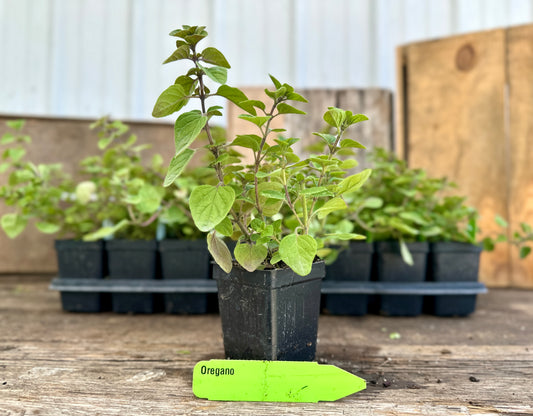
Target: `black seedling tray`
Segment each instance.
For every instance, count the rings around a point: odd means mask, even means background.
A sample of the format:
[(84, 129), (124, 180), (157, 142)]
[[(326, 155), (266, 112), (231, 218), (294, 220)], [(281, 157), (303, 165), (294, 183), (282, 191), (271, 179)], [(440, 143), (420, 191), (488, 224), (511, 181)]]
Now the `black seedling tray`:
[[(212, 280), (192, 279), (168, 280), (132, 279), (99, 279), (56, 278), (51, 281), (50, 289), (66, 293), (70, 292), (85, 293), (161, 294), (176, 293), (201, 294), (217, 294), (217, 288), (216, 281)], [(487, 288), (483, 283), (475, 282), (418, 282), (414, 283), (408, 282), (377, 282), (329, 281), (322, 281), (321, 294), (326, 295), (334, 294), (353, 295), (361, 294), (370, 295), (418, 295), (430, 297), (439, 296), (466, 296), (470, 298), (487, 292)]]

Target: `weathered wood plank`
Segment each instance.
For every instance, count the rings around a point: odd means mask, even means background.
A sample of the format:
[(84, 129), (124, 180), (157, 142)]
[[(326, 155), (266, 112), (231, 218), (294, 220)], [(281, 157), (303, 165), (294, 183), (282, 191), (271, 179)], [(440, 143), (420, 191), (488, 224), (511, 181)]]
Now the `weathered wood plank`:
[[(411, 415), (415, 414), (448, 415), (518, 415), (533, 414), (533, 393), (529, 387), (533, 372), (533, 341), (530, 336), (533, 313), (533, 291), (495, 290), (480, 297), (477, 312), (468, 319), (450, 319), (422, 316), (417, 318), (353, 317), (320, 316), (318, 358), (320, 362), (336, 365), (365, 378), (369, 384), (367, 390), (333, 403), (303, 404), (211, 402), (195, 398), (191, 389), (193, 365), (200, 360), (224, 357), (219, 316), (215, 315), (198, 316), (89, 314), (70, 314), (61, 311), (57, 294), (47, 290), (49, 279), (4, 277), (0, 282), (0, 415), (40, 414), (45, 415), (160, 415), (164, 414), (211, 415)], [(401, 339), (390, 339), (390, 332), (399, 332)]]
[[(510, 172), (509, 195), (509, 208), (510, 230), (518, 230), (521, 222), (533, 224), (533, 171), (531, 164), (533, 157), (533, 148), (531, 144), (531, 135), (533, 131), (533, 122), (530, 117), (533, 112), (533, 74), (530, 70), (533, 66), (533, 25), (510, 28), (507, 33), (508, 98), (507, 116), (509, 121), (509, 168)], [(517, 250), (511, 250), (511, 265), (512, 269), (510, 285), (520, 287), (533, 287), (533, 256), (521, 261)]]
[[(408, 45), (404, 49), (406, 71), (404, 132), (407, 132), (405, 155), (411, 167), (424, 167), (431, 176), (446, 176), (459, 184), (459, 193), (468, 195), (468, 203), (479, 209), (481, 215), (480, 226), (485, 236), (500, 231), (493, 219), (497, 213), (507, 218), (509, 175), (506, 157), (507, 151), (504, 108), (505, 62), (505, 30), (495, 30)], [(506, 286), (510, 284), (509, 247), (502, 246), (492, 253), (483, 253), (480, 275), (483, 281), (492, 286)]]

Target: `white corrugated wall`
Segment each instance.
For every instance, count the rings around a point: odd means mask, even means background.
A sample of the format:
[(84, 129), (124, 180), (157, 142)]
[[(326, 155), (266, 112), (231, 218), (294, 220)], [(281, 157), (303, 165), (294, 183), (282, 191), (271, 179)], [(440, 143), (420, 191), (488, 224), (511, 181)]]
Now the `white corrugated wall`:
[(183, 24), (206, 25), (210, 34), (209, 43), (222, 51), (233, 66), (228, 81), (231, 85), (248, 86), (268, 84), (268, 72), (298, 87), (370, 87), (395, 88), (395, 47), (404, 43), (462, 33), (533, 22), (533, 0), (152, 0), (0, 0), (0, 113), (65, 116), (95, 118), (107, 113), (116, 118), (150, 120), (152, 107), (159, 93), (172, 82), (179, 70), (177, 65), (160, 65), (171, 52), (175, 41), (166, 34)]

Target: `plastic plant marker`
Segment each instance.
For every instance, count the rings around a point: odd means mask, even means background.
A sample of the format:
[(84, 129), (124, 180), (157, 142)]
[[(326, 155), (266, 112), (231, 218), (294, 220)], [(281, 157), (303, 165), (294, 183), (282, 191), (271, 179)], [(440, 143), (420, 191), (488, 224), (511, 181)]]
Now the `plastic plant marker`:
[(193, 393), (199, 398), (222, 401), (257, 401), (280, 402), (306, 402), (315, 403), (319, 401), (335, 401), (366, 388), (366, 383), (363, 379), (332, 365), (320, 365), (315, 362), (236, 360), (212, 360), (198, 362), (193, 369)]

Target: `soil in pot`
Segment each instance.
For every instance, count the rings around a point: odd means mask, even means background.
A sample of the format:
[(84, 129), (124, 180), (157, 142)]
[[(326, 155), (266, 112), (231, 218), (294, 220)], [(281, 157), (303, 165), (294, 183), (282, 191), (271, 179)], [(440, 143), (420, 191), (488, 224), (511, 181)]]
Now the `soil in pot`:
[(320, 299), (321, 282), (325, 274), (325, 266), (323, 262), (318, 262), (313, 265), (311, 273), (303, 278), (289, 269), (258, 270), (254, 272), (248, 272), (235, 265), (230, 275), (223, 272), (218, 265), (214, 265), (214, 277), (217, 281), (219, 305), (226, 358), (237, 359), (306, 361), (311, 361), (315, 359)]
[[(103, 241), (88, 242), (77, 240), (55, 240), (55, 246), (58, 264), (58, 272), (59, 278), (85, 279), (103, 279), (106, 273), (105, 266), (105, 253)], [(110, 298), (108, 294), (98, 293), (76, 292), (61, 292), (61, 296), (62, 308), (67, 311), (74, 312), (100, 312), (110, 309)]]
[[(210, 256), (207, 248), (207, 244), (205, 240), (189, 240), (167, 239), (159, 242), (159, 247), (162, 279), (196, 279), (205, 280), (210, 278), (211, 272)], [(202, 314), (213, 308), (208, 308), (208, 301), (214, 299), (207, 294), (199, 293), (170, 293), (164, 295), (164, 308), (167, 313), (178, 314)]]
[[(429, 265), (429, 280), (437, 282), (478, 282), (480, 255), (483, 249), (478, 246), (466, 243), (454, 242), (439, 242), (431, 244), (430, 248)], [(429, 305), (429, 311), (438, 316), (467, 316), (475, 311), (477, 295), (444, 295), (440, 296), (428, 297)]]
[[(337, 259), (333, 264), (326, 266), (326, 275), (325, 280), (344, 281), (369, 281), (371, 277), (373, 252), (373, 245), (366, 242), (356, 241), (352, 241), (347, 249), (341, 251)], [(368, 310), (368, 296), (360, 294), (344, 294), (331, 294), (323, 295), (322, 303), (324, 312), (329, 314), (338, 315), (342, 315), (361, 316), (366, 314)]]
[[(132, 280), (147, 279), (157, 279), (157, 267), (158, 261), (157, 242), (154, 240), (111, 240), (106, 243), (108, 260), (109, 274), (110, 279)], [(151, 313), (156, 312), (156, 297), (150, 293), (112, 293), (112, 307), (114, 312), (121, 313)]]
[[(429, 244), (425, 242), (418, 242), (406, 244), (412, 255), (414, 264), (411, 266), (404, 262), (400, 252), (400, 244), (396, 241), (383, 241), (375, 243), (376, 259), (376, 280), (383, 282), (424, 282), (426, 278), (427, 260), (429, 249)], [(423, 295), (381, 295), (380, 299), (379, 312), (384, 315), (391, 316), (416, 316), (422, 313), (423, 309)]]

